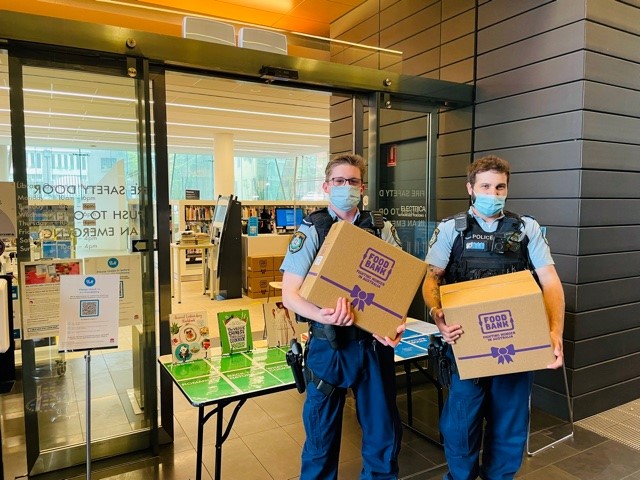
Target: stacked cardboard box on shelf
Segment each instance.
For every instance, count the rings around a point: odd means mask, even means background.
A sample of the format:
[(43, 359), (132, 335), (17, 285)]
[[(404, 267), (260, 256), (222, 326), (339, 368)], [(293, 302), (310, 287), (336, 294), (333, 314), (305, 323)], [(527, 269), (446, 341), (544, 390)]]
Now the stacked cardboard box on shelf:
[(251, 256), (247, 257), (247, 288), (246, 295), (252, 298), (261, 298), (280, 295), (280, 292), (275, 290), (269, 286), (270, 282), (282, 280), (282, 273), (278, 270), (285, 256), (277, 255), (279, 256)]

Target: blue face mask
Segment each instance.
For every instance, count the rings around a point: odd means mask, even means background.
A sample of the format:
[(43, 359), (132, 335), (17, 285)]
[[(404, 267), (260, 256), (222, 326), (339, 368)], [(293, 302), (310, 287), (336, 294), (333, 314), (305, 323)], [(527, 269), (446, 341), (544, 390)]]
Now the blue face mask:
[(472, 205), (479, 213), (487, 217), (491, 217), (500, 213), (503, 209), (505, 205), (507, 196), (505, 196), (482, 194), (474, 194)]
[(331, 204), (340, 210), (347, 212), (351, 210), (359, 204), (360, 200), (360, 187), (358, 187), (347, 185), (341, 186), (332, 186), (329, 195), (329, 199)]

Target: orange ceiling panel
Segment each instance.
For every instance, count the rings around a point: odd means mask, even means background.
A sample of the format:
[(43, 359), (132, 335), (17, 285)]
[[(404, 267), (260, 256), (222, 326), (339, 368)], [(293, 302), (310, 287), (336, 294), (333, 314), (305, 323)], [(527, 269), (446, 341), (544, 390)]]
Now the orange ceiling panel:
[(182, 18), (185, 15), (204, 15), (237, 22), (264, 26), (328, 37), (330, 23), (367, 0), (176, 0), (0, 0), (0, 8), (15, 11), (113, 25), (171, 35), (180, 35)]
[(327, 0), (304, 0), (289, 13), (289, 16), (299, 18), (303, 18), (327, 24), (329, 24), (334, 20), (342, 16), (352, 8), (345, 5)]
[(160, 14), (148, 16), (137, 16), (130, 12), (115, 13), (116, 9), (112, 11), (96, 10), (79, 7), (75, 4), (71, 5), (57, 4), (35, 0), (23, 0), (19, 2), (4, 0), (0, 0), (0, 9), (30, 14), (60, 18), (116, 26), (166, 35), (181, 36), (182, 32), (181, 19), (172, 15)]
[[(280, 12), (256, 8), (250, 5), (248, 6), (226, 1), (210, 0), (193, 0), (178, 2), (174, 0), (151, 0), (146, 2), (127, 0), (120, 0), (124, 3), (128, 3), (132, 5), (157, 7), (162, 8), (211, 16), (221, 18), (249, 23), (255, 23), (261, 25), (270, 25), (280, 19), (287, 12)], [(143, 8), (138, 11), (144, 12)]]

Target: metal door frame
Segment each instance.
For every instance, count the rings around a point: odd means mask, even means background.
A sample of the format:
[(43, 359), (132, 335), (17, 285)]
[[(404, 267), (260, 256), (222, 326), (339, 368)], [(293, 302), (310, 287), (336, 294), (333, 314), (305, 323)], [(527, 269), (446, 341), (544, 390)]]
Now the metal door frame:
[[(8, 47), (11, 118), (12, 157), (16, 187), (18, 225), (28, 225), (28, 193), (23, 88), (23, 66), (33, 66), (63, 70), (80, 70), (103, 75), (134, 77), (137, 100), (138, 134), (138, 151), (140, 162), (139, 184), (145, 193), (140, 195), (140, 208), (141, 214), (140, 237), (152, 244), (154, 230), (153, 219), (153, 162), (151, 152), (151, 133), (146, 125), (151, 125), (149, 74), (148, 61), (144, 59), (88, 56), (83, 57), (69, 53), (16, 44)], [(81, 464), (85, 461), (85, 447), (80, 445), (42, 452), (39, 445), (38, 413), (27, 408), (27, 399), (37, 397), (35, 383), (27, 382), (23, 379), (25, 406), (24, 410), (26, 438), (27, 466), (30, 474), (37, 474)], [(150, 372), (144, 378), (146, 391), (156, 392), (154, 269), (153, 252), (148, 252), (142, 256), (144, 260), (142, 274), (144, 323), (143, 358), (145, 372)], [(109, 438), (92, 442), (92, 457), (103, 458), (150, 448), (155, 453), (158, 449), (158, 423), (156, 413), (148, 416), (150, 427), (116, 439)], [(36, 367), (33, 340), (22, 340), (23, 373), (33, 371)], [(28, 233), (18, 228), (18, 261), (30, 261)], [(155, 412), (157, 408), (157, 395), (145, 395), (145, 412)]]

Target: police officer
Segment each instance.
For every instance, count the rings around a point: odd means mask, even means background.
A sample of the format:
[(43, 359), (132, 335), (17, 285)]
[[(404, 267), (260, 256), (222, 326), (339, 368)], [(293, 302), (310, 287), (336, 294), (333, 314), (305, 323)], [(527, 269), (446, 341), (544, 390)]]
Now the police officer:
[[(445, 342), (452, 345), (465, 333), (460, 325), (447, 323), (441, 304), (439, 290), (440, 285), (527, 269), (531, 269), (540, 284), (548, 317), (556, 360), (547, 368), (560, 368), (563, 361), (562, 338), (564, 318), (564, 294), (545, 238), (538, 223), (531, 217), (514, 214), (504, 210), (510, 174), (509, 162), (495, 156), (487, 156), (473, 162), (468, 168), (466, 188), (472, 200), (469, 210), (441, 222), (431, 238), (426, 259), (428, 270), (423, 286), (423, 295), (429, 310), (429, 315), (438, 327)], [(440, 420), (449, 470), (443, 480), (474, 480), (479, 476), (484, 480), (504, 480), (513, 478), (520, 467), (528, 433), (529, 410), (528, 403), (533, 381), (533, 371), (467, 380), (460, 380), (454, 369), (448, 397)], [(483, 450), (481, 466), (479, 457), (481, 445)], [(448, 350), (447, 356), (453, 362), (453, 354)], [(483, 420), (487, 420), (483, 440)]]
[[(360, 479), (396, 479), (402, 431), (396, 400), (394, 353), (393, 348), (400, 340), (405, 325), (399, 326), (396, 340), (372, 335), (353, 326), (354, 318), (349, 298), (339, 298), (333, 308), (319, 308), (299, 296), (299, 289), (331, 225), (337, 221), (347, 221), (366, 229), (376, 230), (370, 215), (357, 209), (363, 190), (364, 160), (359, 155), (347, 154), (332, 159), (326, 167), (323, 191), (329, 195), (329, 207), (315, 212), (306, 217), (291, 241), (281, 268), (283, 272), (282, 295), (285, 306), (309, 322), (310, 336), (305, 354), (305, 377), (307, 384), (303, 416), (306, 438), (302, 453), (301, 480), (325, 480), (337, 478), (343, 412), (347, 388), (351, 388), (355, 396), (357, 415), (362, 431), (362, 450), (363, 466)], [(394, 229), (388, 221), (377, 231), (382, 239), (396, 246), (401, 246)]]

